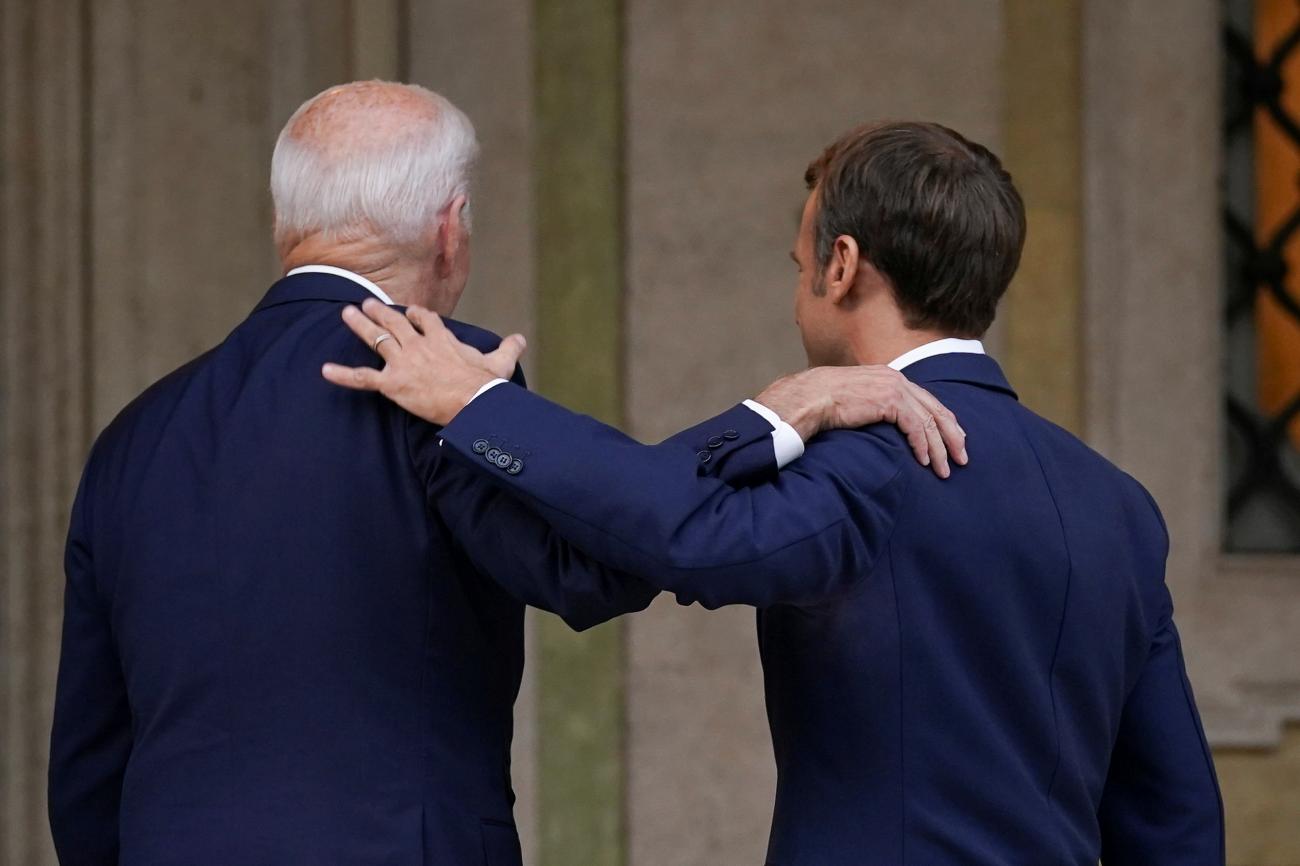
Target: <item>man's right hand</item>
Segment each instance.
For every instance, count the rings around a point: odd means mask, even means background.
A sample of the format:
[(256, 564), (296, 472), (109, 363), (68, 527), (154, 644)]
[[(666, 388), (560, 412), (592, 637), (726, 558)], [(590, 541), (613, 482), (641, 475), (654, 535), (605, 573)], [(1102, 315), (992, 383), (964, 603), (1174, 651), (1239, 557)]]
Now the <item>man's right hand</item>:
[(941, 478), (950, 477), (949, 454), (954, 463), (965, 465), (968, 461), (965, 445), (966, 435), (951, 412), (926, 390), (911, 382), (901, 373), (885, 365), (840, 367), (818, 367), (781, 377), (755, 398), (792, 426), (806, 442), (819, 432), (831, 429), (854, 428), (882, 422), (895, 424), (906, 437), (918, 461), (931, 468)]

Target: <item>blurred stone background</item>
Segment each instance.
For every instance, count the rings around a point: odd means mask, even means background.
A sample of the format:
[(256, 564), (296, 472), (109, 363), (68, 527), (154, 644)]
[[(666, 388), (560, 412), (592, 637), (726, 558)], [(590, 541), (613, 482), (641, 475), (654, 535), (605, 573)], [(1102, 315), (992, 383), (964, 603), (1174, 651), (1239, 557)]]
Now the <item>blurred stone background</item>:
[[(493, 0), (0, 0), (0, 865), (53, 864), (45, 816), (44, 771), (61, 613), (63, 538), (70, 499), (92, 437), (144, 386), (221, 339), (277, 277), (270, 239), (269, 156), (277, 132), (299, 102), (334, 82), (373, 77), (416, 81), (446, 94), (472, 116), (484, 147), (475, 199), (474, 277), (458, 317), (529, 336), (536, 387), (652, 441), (736, 402), (804, 361), (791, 315), (795, 274), (786, 256), (798, 223), (804, 165), (838, 132), (870, 118), (924, 118), (949, 124), (1000, 153), (1028, 200), (1030, 228), (1024, 263), (990, 342), (1026, 403), (1078, 433), (1144, 482), (1164, 507), (1174, 541), (1169, 577), (1227, 804), (1232, 866), (1300, 866), (1300, 606), (1300, 516), (1284, 489), (1300, 478), (1295, 447), (1283, 436), (1244, 445), (1224, 402), (1233, 393), (1274, 432), (1300, 365), (1300, 329), (1247, 284), (1245, 325), (1224, 322), (1236, 256), (1224, 230), (1224, 202), (1236, 194), (1261, 238), (1265, 197), (1285, 215), (1300, 202), (1293, 173), (1266, 174), (1276, 152), (1300, 153), (1288, 138), (1266, 154), (1267, 112), (1247, 105), (1243, 144), (1224, 139), (1233, 86), (1223, 28), (1234, 23), (1261, 58), (1300, 15), (1295, 2), (1192, 0)], [(528, 677), (518, 710), (516, 777), (527, 862), (552, 866), (707, 866), (762, 862), (774, 782), (752, 618), (745, 608), (710, 613), (661, 599), (646, 613), (575, 638), (548, 615), (532, 617)], [(1271, 490), (1229, 509), (1243, 459)], [(1300, 91), (1300, 73), (1279, 62), (1277, 82)]]

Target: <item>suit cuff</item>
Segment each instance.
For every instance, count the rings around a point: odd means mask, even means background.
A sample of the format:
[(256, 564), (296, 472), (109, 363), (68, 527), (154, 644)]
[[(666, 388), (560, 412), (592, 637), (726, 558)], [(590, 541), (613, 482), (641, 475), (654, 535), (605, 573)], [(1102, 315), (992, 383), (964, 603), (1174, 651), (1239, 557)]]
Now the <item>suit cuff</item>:
[(744, 400), (743, 405), (762, 417), (775, 429), (771, 432), (778, 471), (803, 455), (805, 448), (804, 442), (795, 429), (767, 407), (753, 400)]
[(497, 385), (506, 384), (507, 380), (500, 378), (496, 378), (489, 382), (484, 384), (475, 394), (470, 400), (471, 404), (476, 399)]

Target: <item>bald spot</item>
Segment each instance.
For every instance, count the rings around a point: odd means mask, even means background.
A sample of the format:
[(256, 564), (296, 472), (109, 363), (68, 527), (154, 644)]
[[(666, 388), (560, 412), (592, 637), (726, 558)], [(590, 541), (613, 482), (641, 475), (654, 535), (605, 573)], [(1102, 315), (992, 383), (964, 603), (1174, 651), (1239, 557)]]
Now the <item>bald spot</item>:
[(411, 131), (413, 125), (424, 125), (438, 117), (438, 105), (426, 94), (401, 84), (375, 81), (349, 83), (329, 89), (314, 99), (290, 123), (287, 133), (291, 140), (328, 158), (340, 156), (362, 149), (386, 146)]

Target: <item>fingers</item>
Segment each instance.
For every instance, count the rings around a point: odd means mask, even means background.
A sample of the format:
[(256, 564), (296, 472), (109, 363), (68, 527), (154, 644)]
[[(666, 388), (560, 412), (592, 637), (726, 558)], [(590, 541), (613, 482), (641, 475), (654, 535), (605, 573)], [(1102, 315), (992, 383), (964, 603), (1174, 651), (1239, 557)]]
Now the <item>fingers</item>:
[(440, 316), (427, 309), (417, 305), (413, 305), (407, 308), (406, 317), (420, 333), (428, 336), (446, 330), (445, 325)]
[(497, 376), (504, 379), (509, 379), (513, 376), (520, 358), (528, 346), (525, 339), (521, 334), (514, 334), (504, 338), (496, 350), (483, 356), (483, 360), (491, 371)]
[(945, 479), (951, 475), (947, 450), (943, 438), (939, 433), (935, 417), (922, 405), (922, 410), (926, 415), (923, 425), (929, 449), (930, 465), (932, 469), (938, 477)]
[(931, 466), (929, 441), (925, 431), (925, 414), (919, 405), (909, 395), (893, 398), (897, 401), (891, 413), (884, 413), (883, 420), (892, 421), (904, 435), (918, 462), (925, 466)]
[(918, 462), (929, 467), (942, 479), (950, 476), (948, 453), (934, 417), (930, 410), (913, 395), (909, 387), (903, 387), (896, 394), (895, 422), (908, 441)]
[[(342, 317), (346, 325), (365, 343), (387, 361), (400, 351), (400, 341), (387, 329), (374, 321), (354, 305), (344, 306)], [(375, 344), (383, 334), (389, 334), (391, 339), (385, 339)]]
[(322, 368), (322, 374), (325, 379), (336, 385), (356, 390), (375, 391), (380, 391), (381, 373), (374, 369), (367, 367), (353, 368), (331, 363), (325, 363)]
[(362, 305), (362, 310), (366, 316), (386, 331), (392, 334), (400, 347), (408, 344), (418, 336), (417, 332), (411, 322), (403, 315), (375, 298), (368, 298)]
[(928, 391), (915, 384), (911, 384), (913, 394), (934, 417), (939, 432), (953, 461), (960, 465), (968, 465), (968, 456), (965, 445), (966, 434), (958, 422), (956, 416)]

